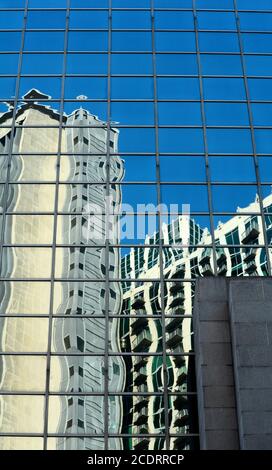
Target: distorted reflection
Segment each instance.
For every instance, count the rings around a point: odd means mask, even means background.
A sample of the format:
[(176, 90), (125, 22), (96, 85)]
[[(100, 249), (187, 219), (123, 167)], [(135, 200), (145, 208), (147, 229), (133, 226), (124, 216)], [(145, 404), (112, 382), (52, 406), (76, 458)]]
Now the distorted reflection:
[[(68, 115), (61, 115), (49, 106), (40, 103), (50, 97), (34, 89), (26, 94), (16, 112), (16, 124), (14, 138), (11, 133), (12, 109), (1, 115), (0, 144), (1, 208), (4, 215), (0, 302), (1, 324), (1, 391), (1, 432), (43, 433), (46, 418), (44, 401), (50, 394), (48, 422), (50, 449), (104, 449), (104, 434), (108, 432), (110, 449), (132, 448), (140, 450), (165, 448), (166, 432), (171, 434), (171, 448), (186, 449), (195, 446), (188, 435), (196, 433), (194, 416), (195, 402), (194, 368), (191, 319), (194, 290), (193, 280), (200, 276), (221, 275), (268, 275), (266, 244), (272, 240), (272, 194), (263, 199), (265, 233), (255, 186), (231, 187), (212, 185), (211, 196), (219, 212), (232, 211), (233, 216), (219, 218), (213, 237), (208, 212), (204, 160), (200, 157), (161, 156), (163, 203), (175, 203), (176, 214), (163, 220), (160, 230), (157, 222), (155, 161), (149, 156), (150, 181), (142, 188), (128, 183), (144, 180), (137, 156), (134, 166), (129, 156), (120, 159), (118, 142), (123, 131), (80, 107)], [(152, 202), (155, 225), (138, 237), (135, 231), (125, 240), (127, 234), (120, 230), (124, 205), (130, 203), (132, 222), (137, 214), (137, 203)], [(1, 449), (15, 449), (18, 441), (5, 437), (0, 442)], [(183, 202), (195, 206), (195, 214), (181, 214)], [(41, 396), (29, 402), (19, 392), (40, 392)], [(215, 179), (219, 160), (212, 158), (212, 175)], [(171, 173), (168, 165), (176, 163), (177, 174)], [(198, 173), (192, 171), (191, 160), (198, 163)], [(40, 442), (37, 437), (29, 446), (39, 448)], [(192, 182), (191, 186), (179, 184), (187, 180)], [(27, 436), (21, 445), (27, 448)], [(130, 167), (134, 176), (125, 173)], [(239, 200), (243, 208), (236, 208)], [(185, 173), (180, 177), (182, 165)]]

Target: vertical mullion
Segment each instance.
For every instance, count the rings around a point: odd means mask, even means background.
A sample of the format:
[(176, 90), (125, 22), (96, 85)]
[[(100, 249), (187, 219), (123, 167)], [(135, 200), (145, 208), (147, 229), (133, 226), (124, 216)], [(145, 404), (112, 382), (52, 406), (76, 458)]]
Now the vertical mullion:
[(251, 137), (251, 141), (253, 152), (253, 156), (256, 179), (257, 187), (257, 191), (260, 207), (261, 216), (263, 233), (267, 263), (268, 275), (271, 276), (272, 274), (270, 257), (268, 245), (268, 240), (267, 236), (263, 202), (260, 178), (259, 166), (256, 145), (254, 130), (252, 110), (251, 107), (250, 96), (248, 84), (248, 80), (246, 72), (246, 66), (245, 62), (242, 38), (240, 26), (240, 22), (238, 10), (237, 5), (237, 1), (233, 0), (237, 31), (239, 46), (241, 61), (243, 76), (244, 83), (246, 96), (247, 107), (249, 119)]
[(10, 179), (11, 163), (13, 151), (13, 146), (16, 129), (16, 116), (18, 104), (20, 100), (19, 96), (20, 88), (20, 82), (22, 65), (24, 45), (25, 41), (25, 36), (27, 20), (28, 8), (28, 0), (25, 0), (25, 4), (23, 22), (21, 40), (19, 55), (17, 75), (16, 79), (15, 94), (15, 98), (13, 102), (13, 109), (11, 126), (9, 147), (7, 157), (7, 169), (6, 180), (4, 186), (3, 196), (2, 213), (2, 222), (0, 244), (0, 270), (2, 269), (3, 257), (3, 248), (5, 236), (6, 214), (8, 211), (9, 183)]
[(62, 149), (62, 135), (63, 125), (64, 103), (65, 81), (68, 41), (69, 20), (70, 10), (70, 0), (67, 0), (66, 9), (65, 31), (64, 40), (63, 63), (60, 104), (59, 119), (58, 142), (57, 156), (56, 175), (55, 201), (54, 208), (53, 236), (52, 243), (52, 256), (50, 290), (49, 316), (47, 354), (46, 359), (46, 373), (45, 396), (44, 423), (44, 431), (43, 435), (44, 443), (44, 450), (48, 449), (47, 448), (48, 422), (49, 410), (49, 397), (50, 381), (51, 359), (52, 330), (53, 320), (54, 290), (55, 285), (54, 281), (55, 271), (56, 246), (57, 230), (57, 219), (58, 209), (59, 189), (60, 167), (60, 161)]
[(161, 293), (160, 297), (161, 305), (161, 315), (162, 337), (162, 348), (163, 370), (163, 385), (164, 407), (165, 431), (165, 444), (166, 450), (170, 450), (169, 420), (168, 397), (168, 379), (166, 345), (166, 332), (165, 309), (165, 289), (163, 263), (163, 236), (161, 210), (161, 189), (160, 168), (159, 145), (158, 101), (157, 90), (156, 58), (155, 27), (155, 21), (154, 0), (150, 0), (151, 2), (150, 8), (151, 18), (152, 44), (152, 65), (153, 69), (154, 117), (155, 139), (156, 177), (157, 198), (158, 208), (159, 240), (159, 259), (160, 281), (160, 287)]
[(106, 290), (105, 299), (105, 344), (104, 367), (104, 447), (107, 451), (109, 447), (109, 295), (110, 291), (109, 270), (109, 228), (110, 208), (109, 206), (110, 202), (110, 161), (111, 155), (110, 148), (111, 126), (111, 57), (112, 39), (111, 35), (112, 25), (112, 0), (109, 0), (108, 7), (108, 48), (107, 55), (108, 53), (107, 74), (107, 125), (106, 148), (106, 188), (105, 233), (105, 292)]
[(208, 200), (209, 216), (211, 232), (212, 250), (213, 263), (214, 275), (217, 276), (216, 248), (215, 239), (215, 234), (213, 214), (213, 210), (212, 191), (210, 170), (209, 163), (209, 156), (207, 136), (206, 119), (204, 102), (203, 81), (202, 73), (200, 52), (199, 45), (198, 26), (196, 5), (195, 0), (192, 0), (194, 23), (196, 50), (197, 61), (199, 84), (200, 95), (201, 111), (201, 115), (203, 131), (204, 146), (205, 160), (205, 166), (206, 180), (208, 196)]

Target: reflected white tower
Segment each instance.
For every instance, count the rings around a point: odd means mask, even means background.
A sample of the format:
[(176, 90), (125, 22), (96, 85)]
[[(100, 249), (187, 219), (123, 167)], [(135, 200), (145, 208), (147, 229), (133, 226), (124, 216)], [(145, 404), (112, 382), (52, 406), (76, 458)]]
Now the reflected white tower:
[[(63, 355), (51, 357), (50, 392), (80, 392), (80, 396), (70, 396), (49, 397), (49, 432), (64, 434), (104, 434), (104, 378), (106, 337), (106, 306), (105, 275), (108, 264), (110, 269), (109, 312), (119, 315), (122, 301), (122, 292), (115, 278), (119, 277), (119, 251), (110, 246), (107, 261), (105, 247), (105, 221), (102, 217), (100, 237), (86, 239), (89, 204), (104, 210), (107, 175), (107, 125), (84, 109), (78, 109), (69, 116), (63, 116), (64, 125), (61, 138), (61, 151), (71, 157), (60, 156), (62, 172), (69, 184), (59, 186), (58, 210), (73, 213), (65, 217), (58, 217), (57, 230), (57, 243), (80, 246), (56, 250), (55, 278), (62, 278), (63, 282), (55, 282), (51, 351)], [(13, 147), (16, 158), (11, 160), (10, 181), (19, 182), (56, 180), (56, 169), (49, 154), (57, 154), (59, 134), (59, 114), (50, 108), (37, 102), (49, 98), (36, 90), (31, 90), (24, 98), (30, 98), (36, 101), (23, 103), (16, 112), (16, 130)], [(48, 319), (28, 317), (27, 321), (3, 316), (0, 325), (1, 350), (7, 352), (42, 352), (44, 356), (1, 356), (0, 381), (2, 391), (45, 391), (46, 363), (46, 353), (48, 345)], [(13, 184), (6, 195), (2, 189), (0, 205), (11, 211), (20, 211), (20, 215), (10, 218), (6, 216), (5, 243), (34, 245), (52, 242), (53, 222), (48, 215), (43, 223), (41, 217), (28, 215), (30, 205), (34, 213), (40, 207), (54, 207), (55, 194), (54, 185)], [(1, 283), (0, 314), (49, 314), (50, 283), (5, 281)], [(31, 406), (28, 398), (4, 395), (1, 399), (0, 418), (1, 432), (25, 432), (27, 422), (27, 431), (34, 433), (42, 433), (44, 428), (44, 397), (31, 397)], [(9, 278), (16, 277), (25, 280), (40, 277), (41, 267), (46, 261), (47, 252), (41, 258), (42, 250), (35, 252), (30, 246), (21, 260), (16, 247), (3, 252), (1, 272), (2, 277)], [(121, 203), (120, 185), (113, 184), (122, 180), (124, 170), (122, 160), (116, 155), (118, 143), (118, 131), (113, 128), (110, 132), (110, 149), (113, 154), (109, 157), (111, 180), (109, 193), (116, 209)], [(51, 449), (103, 449), (103, 438), (68, 438), (51, 438), (49, 445)], [(124, 365), (119, 356), (109, 357), (108, 371), (108, 383), (110, 391), (122, 391), (125, 378)], [(120, 432), (122, 424), (122, 404), (119, 398), (115, 398), (108, 403), (109, 423), (109, 433)], [(119, 353), (118, 319), (112, 319), (109, 323), (109, 350)], [(1, 154), (7, 153), (10, 141), (10, 129), (2, 127), (0, 136)], [(26, 436), (20, 439), (20, 448), (34, 449), (36, 440)], [(12, 437), (0, 442), (1, 449), (13, 449), (16, 441)], [(0, 117), (2, 124), (9, 127), (12, 120), (12, 109)], [(7, 159), (3, 156), (0, 163), (0, 169), (3, 181), (6, 173)], [(109, 444), (116, 449), (121, 448), (121, 439), (112, 439)], [(44, 154), (36, 157), (35, 166), (27, 154), (36, 153)], [(109, 243), (119, 243), (117, 229)], [(83, 392), (101, 394), (84, 397)], [(97, 314), (100, 318), (83, 318)], [(44, 277), (50, 277), (50, 268)], [(73, 314), (78, 316), (74, 319), (68, 319)]]

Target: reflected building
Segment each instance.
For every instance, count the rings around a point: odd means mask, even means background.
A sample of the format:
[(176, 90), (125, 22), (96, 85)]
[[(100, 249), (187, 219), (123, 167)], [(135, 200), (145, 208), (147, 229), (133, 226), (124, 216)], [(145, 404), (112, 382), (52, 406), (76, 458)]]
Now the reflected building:
[[(64, 248), (56, 249), (54, 277), (60, 281), (54, 284), (50, 303), (47, 289), (38, 282), (1, 282), (1, 312), (11, 314), (55, 314), (49, 335), (42, 318), (29, 318), (28, 322), (1, 316), (1, 350), (7, 352), (38, 352), (43, 353), (34, 364), (29, 356), (1, 356), (1, 390), (14, 391), (34, 390), (44, 392), (49, 385), (50, 391), (64, 393), (49, 400), (49, 432), (63, 434), (105, 434), (105, 416), (108, 412), (109, 432), (120, 433), (122, 418), (122, 402), (118, 396), (110, 399), (108, 404), (104, 402), (105, 379), (110, 390), (123, 391), (125, 378), (123, 362), (121, 356), (111, 356), (105, 365), (105, 349), (107, 344), (110, 351), (116, 352), (120, 350), (116, 317), (111, 319), (107, 328), (105, 319), (109, 311), (119, 315), (122, 303), (122, 292), (119, 284), (113, 280), (120, 276), (119, 270), (120, 266), (118, 249), (110, 246), (107, 253), (105, 246), (106, 234), (105, 199), (108, 194), (115, 209), (122, 203), (120, 185), (111, 184), (107, 193), (107, 180), (109, 171), (113, 182), (120, 182), (123, 177), (123, 162), (116, 154), (118, 147), (118, 131), (112, 128), (108, 133), (106, 124), (82, 108), (63, 118), (61, 137), (59, 142), (59, 128), (60, 114), (48, 107), (37, 102), (49, 98), (36, 90), (32, 90), (23, 98), (33, 100), (22, 104), (16, 111), (16, 129), (12, 151), (16, 158), (12, 158), (9, 171), (9, 190), (2, 188), (1, 205), (6, 211), (18, 214), (6, 220), (4, 231), (5, 243), (9, 245), (31, 244), (38, 245), (45, 239), (54, 241), (52, 224), (40, 225), (40, 216), (29, 218), (29, 211), (38, 213), (41, 207), (54, 207), (54, 212), (69, 213), (66, 217), (58, 217), (55, 242), (64, 244)], [(1, 277), (9, 279), (29, 279), (52, 276), (51, 267), (41, 274), (41, 268), (48, 253), (52, 265), (52, 250), (47, 251), (40, 259), (33, 248), (25, 249), (24, 257), (18, 258), (17, 247), (3, 250)], [(11, 396), (2, 395), (0, 417), (2, 430), (7, 432), (22, 431), (25, 422), (31, 423), (32, 432), (43, 433), (43, 405), (39, 403), (39, 413), (34, 405), (31, 409)], [(62, 449), (103, 449), (103, 439), (94, 437), (78, 438), (51, 438), (51, 448)], [(61, 185), (57, 194), (56, 176), (58, 168), (51, 165), (52, 155), (60, 150), (70, 158), (63, 158), (62, 170), (69, 184)], [(1, 131), (1, 154), (9, 153), (11, 130), (3, 127)], [(50, 383), (46, 385), (46, 353), (48, 349), (54, 354), (50, 363)], [(100, 231), (94, 235), (89, 230), (91, 209), (96, 211), (95, 221)], [(11, 126), (13, 109), (1, 116), (1, 126)], [(106, 267), (109, 266), (111, 281), (109, 292), (105, 290)], [(111, 440), (111, 447), (116, 450), (122, 448), (121, 438)], [(49, 190), (47, 185), (27, 184), (28, 181), (53, 181)], [(42, 153), (34, 167), (28, 154)], [(5, 440), (4, 449), (13, 449), (13, 437)], [(7, 156), (1, 159), (1, 171), (3, 176), (7, 166)], [(87, 396), (68, 396), (69, 391), (94, 394)], [(118, 233), (114, 232), (109, 244), (118, 244)], [(107, 156), (107, 138), (114, 155)], [(26, 448), (30, 438), (25, 437)], [(68, 320), (69, 315), (79, 316)], [(113, 216), (111, 223), (116, 223)]]
[[(163, 249), (161, 259), (158, 248), (151, 247), (159, 242), (159, 233), (155, 233), (153, 237), (146, 237), (145, 246), (131, 249), (130, 253), (122, 258), (122, 278), (128, 280), (123, 282), (123, 306), (124, 326), (120, 334), (122, 338), (122, 349), (133, 353), (132, 360), (127, 362), (126, 389), (136, 394), (127, 405), (127, 418), (124, 424), (125, 431), (134, 434), (158, 434), (157, 439), (132, 439), (133, 448), (141, 450), (164, 448), (164, 441), (159, 435), (165, 432), (165, 405), (168, 409), (169, 431), (172, 435), (177, 434), (177, 438), (171, 440), (171, 449), (191, 449), (192, 444), (186, 435), (197, 433), (195, 393), (195, 376), (193, 356), (193, 336), (191, 318), (193, 308), (195, 283), (189, 281), (204, 276), (213, 276), (216, 268), (218, 276), (268, 276), (268, 270), (262, 217), (256, 214), (260, 212), (258, 197), (248, 207), (236, 209), (238, 214), (224, 223), (220, 222), (215, 232), (215, 249), (213, 258), (212, 239), (207, 228), (202, 228), (194, 219), (185, 217), (188, 227), (190, 242), (188, 248), (178, 246), (183, 241), (184, 215), (168, 224), (162, 224)], [(270, 245), (272, 238), (272, 194), (263, 199), (266, 236)], [(163, 397), (151, 395), (164, 390), (162, 357), (151, 356), (155, 353), (163, 354), (165, 348), (167, 371), (168, 404), (164, 404)], [(162, 264), (164, 282), (160, 282), (160, 262)]]

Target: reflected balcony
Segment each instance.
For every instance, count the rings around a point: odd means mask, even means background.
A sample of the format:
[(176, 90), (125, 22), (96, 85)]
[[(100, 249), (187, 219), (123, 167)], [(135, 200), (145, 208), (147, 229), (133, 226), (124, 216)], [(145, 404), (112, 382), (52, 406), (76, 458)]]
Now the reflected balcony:
[(141, 412), (140, 416), (135, 420), (134, 424), (135, 426), (139, 426), (146, 425), (148, 421), (148, 413), (147, 409), (143, 409)]
[(252, 241), (257, 239), (260, 233), (258, 222), (256, 220), (252, 220), (250, 223), (250, 224), (243, 233), (241, 237), (241, 240), (243, 244), (247, 244)]
[(173, 403), (175, 409), (180, 411), (184, 410), (188, 408), (188, 401), (187, 396), (180, 395), (176, 397)]
[(226, 261), (225, 263), (223, 263), (219, 266), (218, 267), (218, 274), (222, 276), (226, 275), (226, 274), (228, 270)]
[(183, 428), (187, 425), (189, 420), (189, 416), (188, 414), (184, 414), (184, 411), (179, 411), (176, 416), (176, 418), (174, 422), (174, 427)]
[(166, 342), (167, 347), (168, 347), (171, 349), (175, 349), (175, 347), (182, 343), (183, 336), (182, 335), (182, 328), (179, 328), (169, 333), (169, 337)]
[(184, 371), (180, 373), (177, 378), (177, 385), (180, 386), (186, 384), (187, 378), (187, 373), (185, 373)]
[(148, 361), (148, 357), (144, 356), (138, 356), (140, 357), (136, 357), (136, 359), (134, 363), (134, 371), (137, 372), (143, 367), (145, 367)]
[(171, 302), (169, 306), (170, 308), (174, 308), (180, 306), (182, 306), (184, 302), (185, 298), (184, 293), (180, 292), (175, 297)]
[(140, 412), (143, 408), (147, 408), (148, 404), (148, 398), (145, 396), (138, 396), (136, 402), (134, 406), (134, 411), (136, 412)]
[(167, 324), (166, 322), (166, 330), (168, 333), (172, 332), (178, 328), (181, 328), (182, 326), (183, 318), (179, 317), (175, 317), (177, 318), (171, 318)]
[(132, 331), (132, 335), (139, 335), (143, 329), (144, 330), (148, 325), (148, 320), (146, 317), (142, 316), (140, 317), (139, 317), (134, 321), (132, 322), (130, 326)]
[(138, 387), (138, 386), (142, 386), (140, 385), (146, 384), (147, 380), (147, 375), (143, 373), (139, 373), (134, 380), (134, 385)]
[(132, 309), (136, 310), (143, 309), (144, 309), (145, 302), (143, 298), (141, 297), (139, 297), (135, 299), (132, 305)]
[[(134, 444), (134, 450), (141, 451), (142, 451), (148, 450), (149, 443), (149, 439), (148, 437), (145, 437), (141, 438), (137, 438), (134, 440), (138, 443)], [(147, 428), (143, 428), (140, 430), (140, 434), (148, 434), (148, 430)]]
[(257, 268), (255, 260), (254, 259), (248, 263), (245, 269), (245, 271), (249, 274), (255, 273), (257, 270)]
[(211, 248), (205, 248), (200, 258), (199, 263), (202, 267), (210, 263), (210, 261), (212, 250)]
[(177, 450), (184, 450), (189, 449), (191, 440), (191, 438), (186, 436), (179, 436), (174, 442), (174, 449)]
[(184, 292), (184, 286), (180, 283), (176, 282), (172, 284), (170, 288), (170, 293), (173, 295), (175, 295), (180, 292)]
[(210, 263), (208, 263), (203, 265), (202, 266), (202, 275), (205, 276), (213, 276), (213, 270)]
[(132, 340), (132, 350), (135, 352), (141, 352), (148, 351), (152, 343), (152, 340), (151, 335), (149, 330), (144, 330)]
[(249, 263), (251, 261), (255, 259), (257, 252), (257, 248), (249, 248), (249, 249), (245, 251), (243, 260), (245, 263)]

